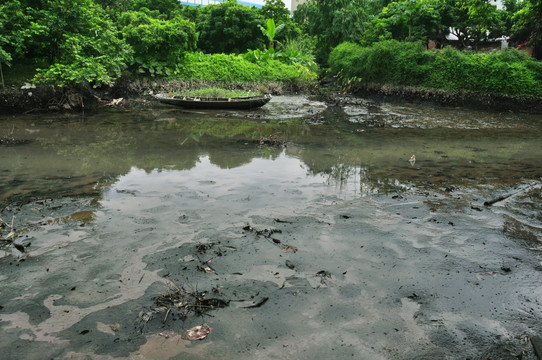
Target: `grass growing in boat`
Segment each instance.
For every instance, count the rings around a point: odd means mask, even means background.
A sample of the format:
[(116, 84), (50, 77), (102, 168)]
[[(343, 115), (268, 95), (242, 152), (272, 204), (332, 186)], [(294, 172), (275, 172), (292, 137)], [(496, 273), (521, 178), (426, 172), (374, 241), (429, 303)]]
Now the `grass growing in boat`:
[(230, 90), (217, 87), (209, 87), (200, 89), (190, 90), (179, 92), (173, 94), (179, 96), (202, 97), (229, 98), (248, 97), (253, 96), (257, 96), (264, 95), (259, 91)]

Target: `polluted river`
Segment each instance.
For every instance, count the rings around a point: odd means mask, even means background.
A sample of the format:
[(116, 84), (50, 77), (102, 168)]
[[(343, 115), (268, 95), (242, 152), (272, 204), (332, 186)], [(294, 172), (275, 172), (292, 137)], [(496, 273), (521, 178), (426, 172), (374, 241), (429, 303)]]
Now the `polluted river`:
[(157, 103), (138, 103), (130, 107), (104, 109), (94, 113), (0, 115), (0, 352), (3, 359), (499, 359), (538, 359), (542, 334), (542, 115), (343, 97), (329, 104), (306, 96), (276, 96), (263, 108), (247, 111), (191, 111)]

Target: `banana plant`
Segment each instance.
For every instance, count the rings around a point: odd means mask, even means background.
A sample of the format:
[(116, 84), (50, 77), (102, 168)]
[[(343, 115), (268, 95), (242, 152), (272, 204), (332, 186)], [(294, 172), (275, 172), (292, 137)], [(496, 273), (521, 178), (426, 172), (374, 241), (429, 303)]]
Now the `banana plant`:
[(263, 34), (263, 35), (267, 37), (269, 41), (268, 45), (268, 49), (274, 49), (275, 45), (275, 36), (283, 29), (285, 25), (283, 24), (276, 26), (274, 20), (272, 19), (268, 19), (266, 23), (267, 28), (262, 27), (264, 26), (258, 25)]

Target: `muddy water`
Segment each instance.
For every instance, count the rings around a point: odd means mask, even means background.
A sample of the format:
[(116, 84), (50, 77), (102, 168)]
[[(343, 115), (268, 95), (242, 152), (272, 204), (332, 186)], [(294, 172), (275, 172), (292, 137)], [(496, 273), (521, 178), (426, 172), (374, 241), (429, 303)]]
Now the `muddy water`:
[[(112, 109), (95, 114), (0, 116), (0, 198), (2, 223), (0, 257), (0, 349), (10, 359), (320, 359), (337, 358), (388, 359), (481, 358), (485, 356), (536, 358), (529, 338), (541, 335), (542, 266), (540, 254), (542, 195), (542, 116), (481, 111), (406, 103), (385, 103), (362, 99), (342, 99), (336, 106), (299, 96), (277, 97), (262, 109), (247, 112), (185, 111), (160, 105), (138, 105), (129, 110)], [(184, 331), (203, 322), (213, 328), (206, 339), (193, 342), (180, 338)], [(229, 302), (224, 308), (195, 303), (192, 295)], [(177, 292), (184, 296), (164, 308), (161, 299)]]

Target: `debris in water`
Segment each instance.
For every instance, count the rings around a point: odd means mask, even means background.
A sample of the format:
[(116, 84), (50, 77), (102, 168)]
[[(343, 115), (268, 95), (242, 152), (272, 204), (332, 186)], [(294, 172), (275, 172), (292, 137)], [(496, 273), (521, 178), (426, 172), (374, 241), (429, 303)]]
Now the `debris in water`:
[(167, 291), (156, 298), (156, 304), (157, 306), (154, 311), (150, 312), (143, 320), (145, 323), (149, 321), (154, 314), (165, 313), (164, 320), (163, 322), (165, 323), (170, 313), (181, 319), (186, 319), (189, 313), (193, 312), (195, 316), (200, 316), (204, 314), (208, 311), (228, 306), (229, 301), (218, 298), (212, 298), (206, 297), (207, 293), (196, 289), (190, 289), (190, 290), (172, 283), (168, 287)]
[[(250, 231), (254, 232), (257, 236), (266, 238), (270, 240), (275, 244), (281, 248), (283, 252), (290, 253), (296, 253), (298, 249), (295, 247), (282, 243), (282, 241), (272, 236), (274, 234), (278, 233), (282, 233), (282, 231), (278, 229), (270, 229), (258, 230), (247, 224), (242, 230)], [(284, 222), (277, 219), (274, 220), (277, 222)]]
[(491, 206), (495, 204), (516, 196), (522, 193), (526, 193), (537, 188), (532, 184), (528, 186), (517, 191), (516, 192), (500, 196), (494, 199), (487, 201), (484, 202), (484, 206)]
[[(316, 275), (321, 277), (324, 278), (324, 277), (331, 278), (331, 276), (332, 276), (330, 272), (325, 270), (320, 270), (322, 271), (317, 272)], [(345, 272), (342, 274), (346, 274), (346, 270)]]
[[(320, 271), (316, 273), (316, 277), (320, 277), (320, 284), (325, 285), (327, 285), (325, 279), (327, 278), (331, 279), (332, 275), (329, 271), (323, 270)], [(346, 272), (343, 273), (343, 274), (344, 275)], [(318, 288), (320, 287), (319, 285)]]
[(206, 273), (212, 274), (216, 273), (215, 270), (214, 271), (211, 267), (207, 266), (203, 266), (205, 267), (203, 268)]
[(285, 265), (290, 269), (294, 269), (295, 267), (295, 266), (290, 260), (286, 260)]
[(177, 334), (175, 332), (171, 330), (172, 331), (167, 331), (161, 332), (160, 331), (159, 336), (161, 336), (167, 339), (168, 338), (173, 337)]
[(295, 253), (299, 250), (297, 248), (290, 245), (284, 245), (284, 247), (282, 249), (283, 252), (288, 253)]
[(110, 102), (105, 105), (107, 106), (117, 106), (125, 99), (121, 98), (116, 98), (118, 99), (114, 99), (110, 101)]
[(283, 223), (292, 224), (293, 222), (283, 220), (276, 218), (275, 217), (274, 222), (279, 223)]
[(411, 165), (411, 166), (415, 166), (414, 165), (416, 161), (415, 155), (413, 154), (410, 159), (409, 161)]
[(209, 333), (210, 333), (211, 329), (208, 325), (204, 323), (204, 324), (197, 326), (185, 331), (181, 336), (182, 339), (194, 341), (195, 340), (202, 340), (206, 338)]
[(22, 245), (17, 243), (13, 243), (13, 245), (16, 249), (22, 253), (26, 252), (25, 251), (25, 247)]

